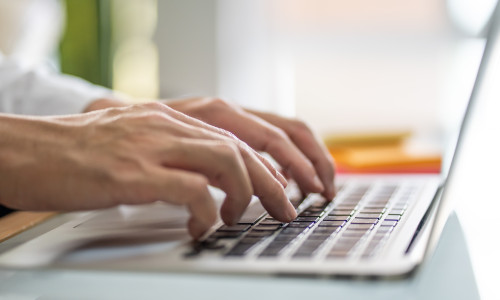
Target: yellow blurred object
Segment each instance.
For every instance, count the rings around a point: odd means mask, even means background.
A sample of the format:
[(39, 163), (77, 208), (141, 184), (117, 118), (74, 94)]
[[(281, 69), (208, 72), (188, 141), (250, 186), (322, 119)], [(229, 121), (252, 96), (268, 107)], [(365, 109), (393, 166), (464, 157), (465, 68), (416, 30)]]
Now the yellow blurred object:
[(363, 147), (377, 145), (375, 146), (384, 145), (389, 145), (399, 144), (412, 135), (410, 131), (401, 131), (403, 132), (383, 133), (384, 132), (376, 133), (365, 133), (337, 135), (329, 135), (324, 138), (325, 145), (330, 148), (353, 147)]
[(386, 133), (349, 135), (329, 136), (324, 140), (336, 162), (338, 172), (343, 173), (439, 173), (441, 168), (441, 153), (431, 152), (413, 151), (408, 147), (406, 142), (412, 136), (410, 132), (397, 132), (395, 133)]

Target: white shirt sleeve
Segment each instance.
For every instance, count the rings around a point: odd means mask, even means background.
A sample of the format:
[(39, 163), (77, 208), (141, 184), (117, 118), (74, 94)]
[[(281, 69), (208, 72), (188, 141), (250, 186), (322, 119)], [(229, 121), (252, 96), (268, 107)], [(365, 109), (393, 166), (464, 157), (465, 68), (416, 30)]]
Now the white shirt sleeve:
[(0, 112), (7, 113), (31, 115), (50, 115), (73, 114), (82, 112), (93, 100), (104, 97), (112, 97), (114, 93), (110, 90), (93, 84), (72, 76), (48, 72), (43, 69), (30, 69), (24, 66), (18, 61), (4, 57), (0, 54)]

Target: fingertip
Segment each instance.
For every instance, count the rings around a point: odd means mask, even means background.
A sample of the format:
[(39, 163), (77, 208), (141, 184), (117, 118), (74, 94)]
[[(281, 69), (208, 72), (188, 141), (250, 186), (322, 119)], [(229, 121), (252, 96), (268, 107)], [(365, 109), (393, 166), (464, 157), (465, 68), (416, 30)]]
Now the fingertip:
[(287, 209), (287, 223), (288, 223), (296, 219), (297, 217), (297, 212), (291, 203), (289, 203), (289, 205)]
[(192, 239), (197, 240), (201, 238), (207, 231), (210, 227), (211, 226), (207, 226), (193, 218), (190, 218), (188, 222), (188, 228), (189, 234), (194, 238)]
[(313, 188), (314, 190), (312, 192), (320, 193), (325, 191), (325, 187), (320, 179), (316, 174), (313, 178), (312, 182)]
[(220, 216), (222, 220), (226, 225), (231, 226), (236, 225), (240, 219), (251, 200), (251, 194), (246, 196), (240, 200), (230, 197), (226, 197), (221, 207), (220, 212)]
[(334, 188), (329, 188), (322, 193), (326, 201), (333, 201), (334, 197), (336, 196), (336, 192)]

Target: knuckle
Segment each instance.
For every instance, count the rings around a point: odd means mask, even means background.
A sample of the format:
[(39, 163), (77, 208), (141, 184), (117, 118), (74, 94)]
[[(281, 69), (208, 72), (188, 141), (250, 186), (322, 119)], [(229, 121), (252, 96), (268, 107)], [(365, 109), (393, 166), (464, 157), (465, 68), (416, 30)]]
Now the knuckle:
[(157, 111), (152, 111), (154, 112), (150, 112), (136, 116), (136, 120), (141, 123), (152, 124), (156, 124), (165, 122), (167, 120), (166, 115), (162, 113)]
[(153, 110), (163, 110), (165, 106), (161, 103), (157, 101), (151, 101), (153, 102), (149, 102), (142, 104), (140, 104), (142, 107)]
[(286, 132), (282, 129), (277, 127), (271, 127), (273, 128), (268, 128), (265, 133), (268, 140), (272, 143), (272, 142), (281, 141), (289, 141), (289, 137)]
[(238, 147), (234, 143), (226, 142), (221, 142), (219, 143), (218, 143), (215, 149), (217, 153), (226, 159), (232, 160), (238, 157), (239, 151)]
[(214, 97), (212, 98), (208, 98), (208, 100), (207, 100), (210, 105), (217, 108), (228, 108), (232, 106), (226, 101), (220, 98)]
[(291, 125), (294, 131), (301, 132), (310, 132), (310, 129), (306, 122), (302, 121), (304, 120), (296, 119), (290, 119)]

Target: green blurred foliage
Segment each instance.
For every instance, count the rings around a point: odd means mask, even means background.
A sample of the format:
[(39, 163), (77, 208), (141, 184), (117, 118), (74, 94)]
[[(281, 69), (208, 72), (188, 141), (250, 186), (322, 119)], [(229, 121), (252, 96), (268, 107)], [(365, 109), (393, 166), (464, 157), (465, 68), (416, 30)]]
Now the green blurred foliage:
[(110, 47), (111, 43), (110, 14), (110, 5), (109, 0), (65, 0), (66, 12), (66, 27), (60, 47), (60, 59), (62, 72), (80, 77), (96, 84), (111, 87), (111, 58)]

